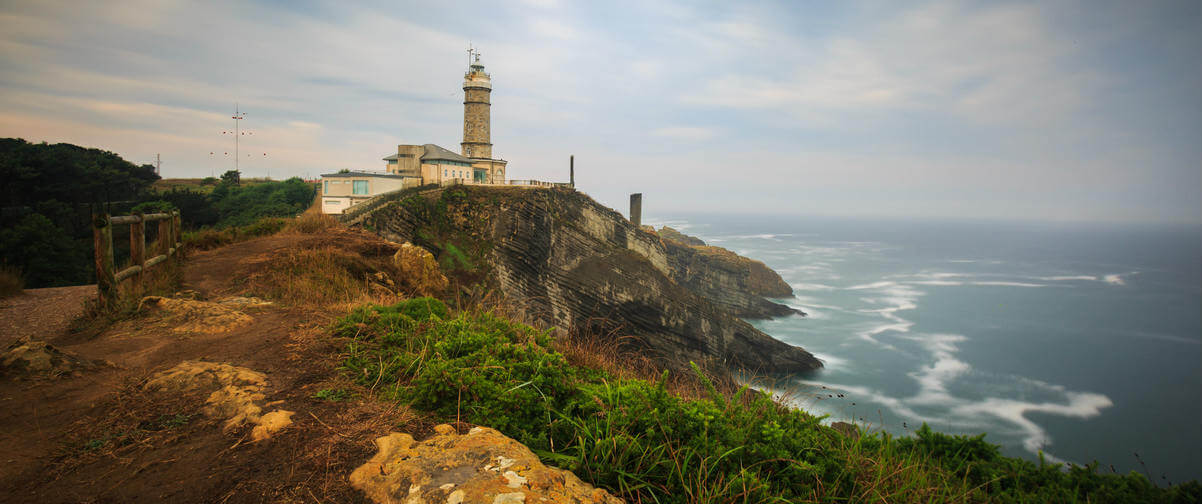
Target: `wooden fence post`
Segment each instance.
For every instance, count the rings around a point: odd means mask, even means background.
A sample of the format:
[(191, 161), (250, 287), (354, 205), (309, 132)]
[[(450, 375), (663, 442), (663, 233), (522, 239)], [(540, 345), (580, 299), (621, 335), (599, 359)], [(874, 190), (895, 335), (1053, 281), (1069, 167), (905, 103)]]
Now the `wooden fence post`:
[(172, 246), (176, 248), (177, 256), (179, 256), (182, 248), (182, 238), (181, 215), (179, 210), (173, 210), (171, 219), (173, 230), (172, 237), (173, 235), (173, 242)]
[(170, 222), (166, 219), (160, 219), (158, 222), (158, 247), (159, 245), (158, 255), (169, 256), (170, 248), (172, 247), (170, 235)]
[(117, 297), (117, 288), (114, 273), (114, 256), (112, 240), (112, 228), (110, 214), (93, 214), (95, 262), (99, 299), (102, 305), (110, 308), (116, 305)]
[(137, 266), (142, 269), (132, 276), (132, 286), (131, 291), (135, 299), (140, 299), (144, 286), (143, 284), (146, 266), (145, 249), (145, 218), (143, 212), (139, 212), (134, 216), (138, 219), (130, 225), (130, 244), (131, 266)]

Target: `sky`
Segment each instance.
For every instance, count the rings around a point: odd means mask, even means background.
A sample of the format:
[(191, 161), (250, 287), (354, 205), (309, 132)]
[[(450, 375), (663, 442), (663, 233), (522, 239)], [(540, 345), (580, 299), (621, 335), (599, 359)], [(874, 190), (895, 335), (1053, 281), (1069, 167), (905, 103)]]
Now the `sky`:
[(0, 0), (0, 136), (103, 148), (141, 165), (161, 155), (163, 177), (203, 177), (233, 169), (234, 104), (246, 112), (240, 164), (243, 176), (310, 177), (343, 169), (381, 170), (398, 144), (434, 143), (458, 152), (462, 134), (462, 81), (469, 44), (481, 50), (481, 62), (493, 76), (492, 137), (494, 156), (508, 160), (508, 178), (567, 181), (568, 157), (575, 154), (578, 188), (624, 213), (628, 193), (644, 193), (644, 215), (715, 213), (872, 217), (1202, 223), (1202, 1), (930, 2), (578, 2), (546, 0), (466, 2), (144, 1), (77, 2)]

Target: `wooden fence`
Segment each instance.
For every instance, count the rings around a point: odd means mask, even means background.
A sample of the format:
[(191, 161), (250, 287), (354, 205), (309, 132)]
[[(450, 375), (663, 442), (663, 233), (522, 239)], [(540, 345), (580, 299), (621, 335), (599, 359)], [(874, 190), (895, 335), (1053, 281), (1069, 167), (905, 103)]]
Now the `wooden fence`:
[[(121, 281), (132, 278), (131, 291), (138, 297), (144, 289), (144, 275), (151, 268), (166, 261), (177, 254), (181, 246), (180, 215), (178, 209), (168, 213), (140, 214), (113, 217), (108, 214), (94, 214), (93, 223), (96, 272), (100, 303), (107, 307), (115, 306), (118, 298), (118, 287)], [(117, 225), (130, 225), (130, 266), (119, 272), (115, 271), (113, 239), (113, 228)], [(146, 223), (158, 221), (157, 243), (158, 247), (157, 254), (150, 258), (146, 258)]]

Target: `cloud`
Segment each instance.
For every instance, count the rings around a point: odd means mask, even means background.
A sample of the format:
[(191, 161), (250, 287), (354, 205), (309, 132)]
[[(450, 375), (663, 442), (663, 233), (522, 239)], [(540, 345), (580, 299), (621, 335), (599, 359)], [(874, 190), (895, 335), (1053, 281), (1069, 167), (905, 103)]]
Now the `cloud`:
[(714, 128), (681, 126), (676, 127), (671, 127), (659, 128), (651, 131), (651, 135), (654, 136), (686, 141), (699, 141), (712, 139), (719, 134)]

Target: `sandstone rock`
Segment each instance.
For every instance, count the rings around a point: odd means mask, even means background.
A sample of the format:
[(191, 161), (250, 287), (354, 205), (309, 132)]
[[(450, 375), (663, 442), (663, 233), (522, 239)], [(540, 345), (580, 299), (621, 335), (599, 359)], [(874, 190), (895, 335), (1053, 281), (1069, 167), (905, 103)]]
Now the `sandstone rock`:
[(172, 368), (156, 374), (144, 385), (144, 389), (171, 392), (180, 392), (212, 390), (202, 411), (207, 417), (226, 419), (223, 429), (228, 431), (246, 424), (253, 424), (252, 440), (257, 441), (268, 438), (291, 423), (291, 411), (277, 410), (264, 414), (259, 403), (265, 399), (266, 376), (253, 370), (228, 364), (197, 361), (185, 361)]
[(10, 345), (0, 356), (0, 376), (16, 378), (54, 378), (96, 368), (105, 363), (84, 359), (63, 351), (42, 341), (17, 341)]
[(418, 444), (409, 434), (393, 433), (376, 440), (379, 452), (366, 463), (353, 471), (349, 478), (352, 485), (361, 490), (373, 501), (380, 504), (423, 503), (435, 504), (570, 503), (596, 503), (615, 504), (623, 501), (602, 490), (581, 481), (570, 471), (545, 466), (527, 447), (493, 429), (477, 427), (465, 435), (459, 435), (451, 425), (438, 425), (436, 435)]
[[(658, 236), (635, 227), (621, 215), (578, 192), (548, 189), (514, 189), (465, 186), (442, 190), (398, 193), (394, 202), (348, 218), (348, 224), (369, 224), (375, 232), (396, 243), (411, 242), (434, 248), (451, 236), (480, 246), (481, 274), (490, 288), (500, 292), (509, 304), (525, 312), (533, 322), (582, 334), (614, 334), (633, 337), (671, 365), (686, 366), (689, 360), (722, 362), (764, 373), (807, 371), (820, 368), (822, 363), (803, 349), (773, 339), (739, 318), (732, 308), (755, 298), (738, 287), (739, 278), (750, 278), (749, 268), (744, 273), (705, 275), (699, 269), (696, 286), (680, 280), (667, 246)], [(759, 299), (766, 308), (792, 313), (792, 309)], [(446, 210), (432, 211), (420, 202), (436, 200)], [(736, 293), (726, 301), (718, 293)], [(696, 287), (709, 284), (716, 287), (709, 291)], [(449, 216), (469, 216), (450, 220)]]
[(662, 239), (675, 241), (686, 245), (695, 246), (706, 246), (706, 243), (701, 239), (688, 235), (684, 234), (673, 228), (666, 226), (662, 226), (658, 233)]
[(792, 297), (792, 290), (779, 275), (761, 262), (740, 256), (722, 247), (689, 245), (679, 241), (665, 239), (664, 244), (671, 270), (671, 278), (679, 284), (702, 295), (712, 302), (728, 309), (738, 316), (748, 318), (765, 318), (804, 313), (784, 305), (768, 301), (763, 297)]
[(430, 252), (409, 242), (404, 242), (394, 256), (394, 262), (401, 272), (401, 279), (402, 287), (411, 291), (415, 294), (429, 296), (438, 295), (447, 288), (448, 280), (441, 272), (437, 262)]
[(160, 312), (164, 319), (171, 322), (171, 330), (175, 332), (188, 333), (224, 333), (251, 323), (253, 318), (239, 310), (255, 303), (261, 304), (265, 302), (251, 298), (232, 298), (225, 303), (171, 298), (156, 296), (147, 296), (142, 299), (139, 305), (139, 311), (150, 313)]

